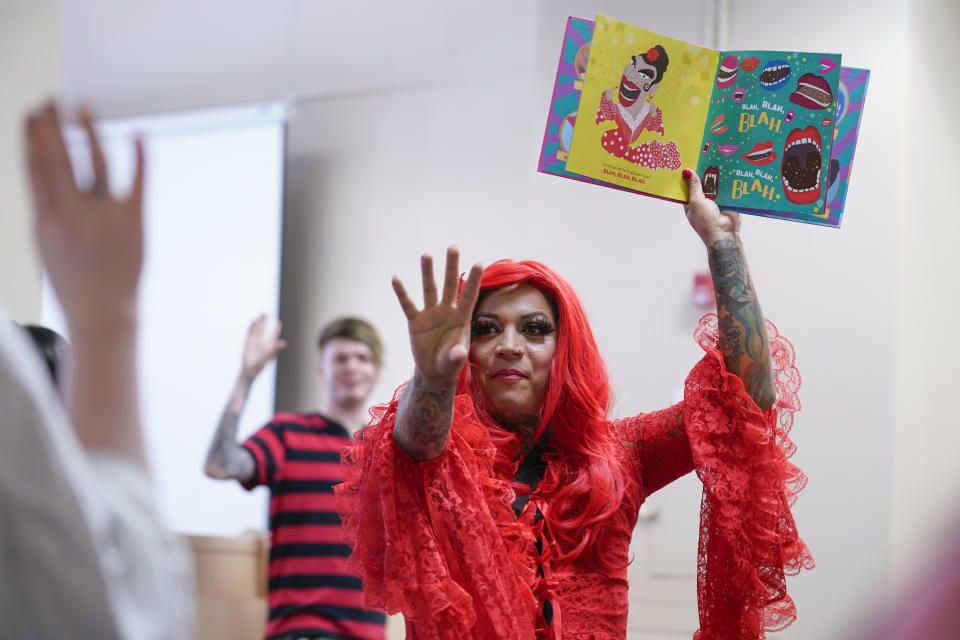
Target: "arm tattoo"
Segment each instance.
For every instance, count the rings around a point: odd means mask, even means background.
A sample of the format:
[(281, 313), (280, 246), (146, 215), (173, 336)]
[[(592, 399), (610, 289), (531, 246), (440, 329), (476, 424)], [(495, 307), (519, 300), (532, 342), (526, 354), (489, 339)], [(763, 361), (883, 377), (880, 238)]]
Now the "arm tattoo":
[(236, 442), (236, 435), (243, 407), (254, 379), (244, 375), (238, 381), (222, 415), (206, 458), (205, 471), (209, 476), (221, 479), (237, 479), (243, 481), (252, 479), (255, 471), (255, 463), (251, 454)]
[(770, 407), (775, 400), (775, 387), (773, 382), (769, 343), (765, 323), (747, 266), (741, 241), (737, 238), (714, 241), (708, 248), (708, 256), (716, 297), (720, 334), (718, 347), (723, 355), (727, 369), (742, 379), (748, 393), (763, 410)]
[(400, 400), (394, 434), (395, 441), (402, 450), (416, 460), (424, 461), (438, 457), (444, 450), (452, 423), (455, 386), (454, 382), (444, 384), (440, 389), (429, 389), (419, 372), (415, 372), (413, 379)]

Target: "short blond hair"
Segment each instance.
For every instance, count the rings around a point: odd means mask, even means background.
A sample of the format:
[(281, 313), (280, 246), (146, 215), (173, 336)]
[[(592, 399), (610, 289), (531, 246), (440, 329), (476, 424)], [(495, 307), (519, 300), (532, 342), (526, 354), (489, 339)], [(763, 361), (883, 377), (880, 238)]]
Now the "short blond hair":
[(327, 343), (336, 338), (346, 338), (366, 344), (370, 349), (374, 363), (379, 368), (382, 363), (383, 348), (381, 340), (375, 328), (368, 321), (355, 317), (342, 317), (334, 320), (323, 328), (318, 338), (318, 347), (321, 351)]

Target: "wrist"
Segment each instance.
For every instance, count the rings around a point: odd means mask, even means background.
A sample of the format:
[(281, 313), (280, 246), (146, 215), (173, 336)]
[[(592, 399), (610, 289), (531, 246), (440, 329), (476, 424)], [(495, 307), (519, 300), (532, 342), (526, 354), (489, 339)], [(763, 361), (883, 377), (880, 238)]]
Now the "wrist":
[(452, 396), (456, 386), (457, 378), (451, 380), (443, 377), (429, 377), (423, 374), (419, 369), (415, 369), (411, 384), (417, 388), (417, 390), (434, 394), (449, 394)]
[(714, 229), (715, 230), (706, 230), (700, 234), (702, 240), (705, 246), (708, 250), (712, 248), (718, 243), (724, 243), (728, 241), (738, 244), (740, 243), (740, 236), (739, 231), (735, 231)]
[(67, 318), (67, 322), (70, 340), (74, 344), (85, 342), (114, 342), (134, 339), (137, 332), (138, 322), (137, 315), (135, 311), (113, 314), (93, 314), (86, 316), (79, 314), (70, 314)]

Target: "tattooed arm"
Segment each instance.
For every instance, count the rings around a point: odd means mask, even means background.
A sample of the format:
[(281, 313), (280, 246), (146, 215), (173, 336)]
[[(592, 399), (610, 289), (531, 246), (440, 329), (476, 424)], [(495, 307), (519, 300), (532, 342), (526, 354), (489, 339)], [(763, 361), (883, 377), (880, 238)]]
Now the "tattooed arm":
[(251, 323), (245, 343), (241, 372), (235, 384), (212, 441), (207, 455), (204, 470), (207, 476), (216, 479), (236, 479), (243, 482), (253, 479), (255, 471), (255, 462), (251, 453), (237, 442), (236, 435), (241, 415), (254, 380), (266, 364), (276, 356), (279, 351), (285, 347), (285, 342), (279, 338), (281, 327), (279, 322), (269, 335), (265, 330), (266, 316), (262, 315)]
[(417, 370), (399, 402), (397, 421), (394, 430), (394, 438), (400, 448), (416, 460), (429, 460), (440, 456), (444, 451), (452, 423), (454, 394), (456, 383), (445, 382), (435, 386), (429, 385)]
[(232, 391), (226, 407), (223, 413), (207, 454), (204, 470), (207, 476), (216, 479), (236, 479), (242, 482), (252, 480), (255, 470), (255, 462), (251, 453), (237, 442), (236, 435), (240, 418), (254, 378), (241, 373)]
[(690, 191), (690, 201), (685, 210), (688, 219), (707, 247), (709, 263), (716, 297), (720, 336), (718, 347), (724, 357), (726, 368), (742, 379), (746, 390), (761, 409), (768, 409), (776, 399), (772, 370), (769, 341), (764, 320), (748, 269), (739, 233), (740, 214), (728, 211), (720, 211), (714, 202), (704, 197), (699, 179), (694, 173), (684, 170)]
[(416, 460), (429, 460), (440, 456), (444, 451), (452, 422), (454, 397), (457, 379), (468, 358), (473, 307), (478, 299), (481, 267), (474, 264), (458, 300), (459, 274), (458, 270), (459, 254), (454, 247), (448, 248), (442, 297), (439, 301), (433, 273), (432, 259), (428, 254), (421, 257), (424, 300), (424, 309), (418, 309), (406, 292), (399, 278), (393, 278), (393, 286), (399, 302), (407, 318), (415, 367), (414, 375), (400, 400), (394, 432), (395, 441), (402, 450)]

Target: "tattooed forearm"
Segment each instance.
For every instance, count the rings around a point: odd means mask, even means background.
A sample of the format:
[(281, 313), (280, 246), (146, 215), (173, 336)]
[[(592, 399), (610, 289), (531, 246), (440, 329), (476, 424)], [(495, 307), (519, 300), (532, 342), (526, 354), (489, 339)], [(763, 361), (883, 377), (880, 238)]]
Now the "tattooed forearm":
[(254, 476), (255, 464), (251, 454), (237, 443), (236, 435), (243, 407), (254, 379), (242, 374), (236, 384), (219, 423), (207, 455), (204, 470), (207, 475), (214, 478), (248, 480)]
[(723, 355), (727, 369), (742, 379), (747, 391), (758, 405), (765, 410), (775, 402), (775, 387), (773, 381), (769, 342), (763, 317), (746, 263), (742, 245), (738, 237), (717, 240), (708, 246), (708, 256), (716, 298), (720, 335), (718, 347)]
[(394, 430), (394, 438), (400, 448), (414, 459), (423, 461), (433, 459), (441, 455), (446, 445), (452, 423), (455, 382), (445, 383), (438, 388), (431, 388), (419, 373), (415, 372), (414, 376), (400, 400), (396, 424)]

